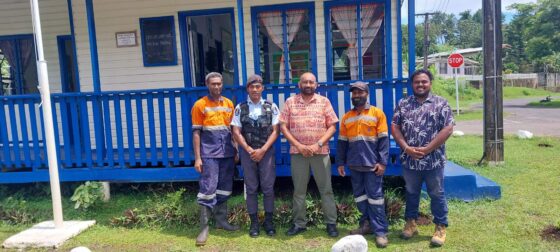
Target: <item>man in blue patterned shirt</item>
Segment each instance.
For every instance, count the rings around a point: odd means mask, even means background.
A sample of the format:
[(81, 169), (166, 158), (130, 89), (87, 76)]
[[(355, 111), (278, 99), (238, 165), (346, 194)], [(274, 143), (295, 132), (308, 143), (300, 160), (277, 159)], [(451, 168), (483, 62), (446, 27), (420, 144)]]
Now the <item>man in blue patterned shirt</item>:
[(406, 184), (406, 202), (405, 217), (406, 223), (402, 233), (404, 240), (418, 234), (415, 221), (418, 217), (418, 212), (422, 183), (425, 182), (431, 201), (431, 211), (434, 218), (435, 232), (431, 240), (431, 245), (440, 246), (444, 244), (446, 236), (445, 230), (448, 224), (447, 217), (448, 210), (444, 190), (444, 168), (446, 161), (445, 142), (453, 131), (454, 121), (451, 108), (445, 99), (431, 93), (433, 76), (428, 70), (416, 70), (411, 77), (414, 95), (402, 99), (396, 107), (391, 126), (393, 138), (401, 148), (402, 174)]

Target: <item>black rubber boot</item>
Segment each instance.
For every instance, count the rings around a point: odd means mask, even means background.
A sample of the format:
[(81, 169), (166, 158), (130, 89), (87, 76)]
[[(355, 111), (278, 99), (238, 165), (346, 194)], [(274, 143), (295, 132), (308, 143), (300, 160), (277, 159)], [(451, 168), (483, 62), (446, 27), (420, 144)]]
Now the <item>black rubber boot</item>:
[(216, 224), (216, 228), (221, 229), (223, 229), (227, 231), (236, 231), (240, 229), (239, 226), (233, 225), (229, 223), (227, 219), (228, 215), (227, 210), (227, 203), (225, 202), (223, 203), (215, 206), (214, 219), (215, 217)]
[(204, 206), (200, 206), (200, 226), (201, 230), (199, 234), (196, 239), (196, 246), (204, 246), (206, 243), (209, 233), (209, 228), (208, 223), (211, 213), (211, 209), (208, 207)]

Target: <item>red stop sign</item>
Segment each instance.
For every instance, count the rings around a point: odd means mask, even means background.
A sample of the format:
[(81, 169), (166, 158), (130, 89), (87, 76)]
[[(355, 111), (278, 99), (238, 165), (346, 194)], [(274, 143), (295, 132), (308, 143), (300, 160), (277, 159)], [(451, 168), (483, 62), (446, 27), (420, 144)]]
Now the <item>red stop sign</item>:
[(464, 62), (464, 59), (462, 55), (457, 53), (452, 53), (448, 58), (448, 63), (451, 67), (456, 68), (460, 67)]

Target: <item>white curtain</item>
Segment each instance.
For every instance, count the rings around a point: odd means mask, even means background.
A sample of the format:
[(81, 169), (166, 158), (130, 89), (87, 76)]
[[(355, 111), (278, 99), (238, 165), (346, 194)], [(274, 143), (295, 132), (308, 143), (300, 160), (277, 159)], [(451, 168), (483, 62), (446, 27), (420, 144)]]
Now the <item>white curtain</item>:
[(374, 40), (376, 36), (379, 31), (384, 17), (383, 6), (378, 4), (363, 4), (361, 10), (361, 22), (362, 28), (361, 26), (362, 40), (362, 58), (369, 47)]
[[(306, 11), (304, 10), (288, 10), (287, 13), (287, 26), (288, 36), (287, 43), (288, 49), (301, 28), (304, 18)], [(284, 83), (283, 78), (284, 80), (284, 63), (280, 67), (280, 83)], [(292, 80), (292, 70), (291, 63), (292, 62), (288, 61), (288, 65), (290, 70), (289, 72), (289, 76), (288, 80)]]
[[(286, 83), (285, 70), (285, 65), (283, 41), (283, 31), (282, 12), (278, 11), (273, 12), (264, 12), (259, 14), (259, 18), (262, 23), (267, 31), (268, 35), (275, 45), (279, 47), (282, 51), (282, 55), (280, 59), (279, 74), (279, 83)], [(305, 10), (291, 10), (287, 12), (287, 24), (288, 38), (287, 40), (288, 48), (294, 39), (301, 26), (305, 14)], [(290, 72), (290, 78), (291, 76), (291, 70)]]
[(365, 4), (361, 6), (361, 27), (362, 47), (362, 51), (361, 55), (358, 55), (357, 41), (357, 11), (356, 6), (347, 6), (335, 7), (331, 9), (331, 14), (334, 21), (345, 39), (349, 44), (347, 52), (350, 66), (350, 76), (352, 80), (357, 80), (359, 76), (358, 65), (358, 58), (363, 57), (369, 47), (374, 40), (381, 26), (384, 16), (382, 5), (376, 4)]
[(351, 79), (354, 80), (358, 79), (358, 63), (357, 36), (357, 11), (356, 6), (342, 6), (340, 7), (335, 7), (331, 9), (331, 13), (332, 17), (338, 28), (349, 45), (347, 51), (348, 56), (349, 58)]

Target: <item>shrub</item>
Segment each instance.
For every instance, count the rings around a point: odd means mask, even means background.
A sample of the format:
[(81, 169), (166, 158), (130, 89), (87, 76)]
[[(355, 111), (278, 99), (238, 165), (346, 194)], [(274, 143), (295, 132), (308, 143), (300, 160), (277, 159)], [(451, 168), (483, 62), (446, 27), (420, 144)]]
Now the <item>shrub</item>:
[(29, 209), (25, 200), (17, 198), (12, 197), (8, 197), (1, 202), (0, 209), (0, 220), (8, 224), (13, 225), (21, 225), (30, 224), (36, 222), (36, 219), (39, 215), (30, 210)]
[(389, 189), (385, 191), (385, 207), (387, 219), (389, 223), (399, 222), (402, 218), (402, 213), (404, 204), (405, 204), (401, 194), (400, 196), (397, 188), (393, 189)]
[(73, 196), (71, 197), (71, 201), (75, 202), (74, 209), (80, 209), (85, 210), (98, 204), (102, 201), (104, 195), (103, 192), (102, 182), (93, 182), (87, 181), (87, 182), (79, 186), (74, 192)]
[(117, 226), (130, 227), (152, 227), (157, 226), (162, 227), (182, 225), (185, 226), (194, 225), (198, 225), (198, 213), (192, 209), (189, 208), (184, 197), (185, 189), (181, 189), (174, 192), (170, 192), (161, 197), (161, 194), (155, 194), (147, 200), (146, 204), (139, 208), (133, 208), (125, 210), (122, 216), (113, 217), (111, 220), (112, 225)]

